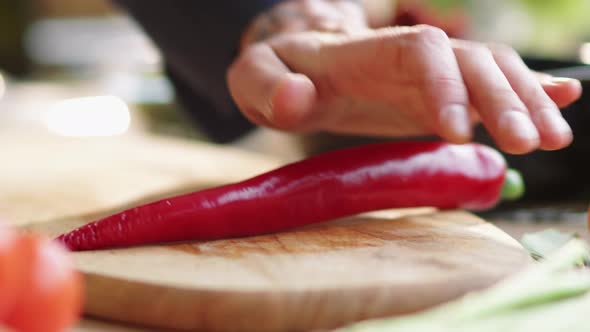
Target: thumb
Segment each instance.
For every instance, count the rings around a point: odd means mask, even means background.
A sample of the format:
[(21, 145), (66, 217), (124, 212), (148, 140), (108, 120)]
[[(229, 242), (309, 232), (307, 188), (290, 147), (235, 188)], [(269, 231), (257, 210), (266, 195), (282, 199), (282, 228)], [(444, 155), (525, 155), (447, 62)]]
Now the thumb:
[(228, 85), (232, 97), (243, 114), (251, 121), (259, 125), (281, 129), (296, 131), (306, 130), (310, 125), (309, 120), (316, 98), (316, 89), (313, 83), (307, 76), (291, 72), (268, 44), (260, 43), (251, 46), (244, 50), (240, 56), (230, 67), (227, 74)]

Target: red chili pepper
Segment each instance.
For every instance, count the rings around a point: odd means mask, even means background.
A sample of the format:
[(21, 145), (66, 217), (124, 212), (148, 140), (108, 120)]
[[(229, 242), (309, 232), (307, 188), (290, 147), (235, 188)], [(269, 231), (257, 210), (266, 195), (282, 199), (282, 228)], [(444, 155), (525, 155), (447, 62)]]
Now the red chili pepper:
[(62, 235), (57, 239), (73, 250), (88, 250), (176, 241), (213, 239), (248, 236), (279, 231), (363, 212), (390, 208), (431, 206), (443, 209), (458, 208), (477, 210), (491, 208), (499, 201), (506, 170), (505, 160), (496, 150), (479, 144), (452, 145), (440, 142), (411, 141), (372, 144), (328, 152), (285, 166), (238, 183), (221, 186), (161, 200), (127, 210), (94, 222)]

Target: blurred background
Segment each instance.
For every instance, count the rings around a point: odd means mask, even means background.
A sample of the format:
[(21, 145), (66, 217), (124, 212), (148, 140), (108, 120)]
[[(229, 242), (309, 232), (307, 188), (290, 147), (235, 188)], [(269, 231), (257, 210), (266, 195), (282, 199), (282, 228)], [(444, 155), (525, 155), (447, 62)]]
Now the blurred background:
[[(82, 136), (103, 136), (118, 135), (144, 126), (142, 113), (151, 114), (152, 108), (161, 107), (162, 111), (153, 114), (173, 114), (173, 93), (166, 78), (161, 74), (159, 53), (137, 25), (108, 1), (100, 0), (77, 1), (73, 0), (1, 0), (0, 5), (0, 72), (2, 76), (4, 98), (0, 100), (0, 129), (39, 130), (47, 129), (57, 134), (71, 137)], [(197, 133), (182, 133), (193, 137)], [(165, 119), (153, 123), (164, 123)]]
[[(157, 49), (132, 19), (105, 0), (0, 0), (0, 95), (0, 131), (45, 131), (68, 137), (109, 136), (143, 132), (200, 140), (207, 140), (178, 111), (172, 86), (163, 74), (161, 58)], [(528, 0), (405, 0), (370, 9), (378, 13), (395, 8), (395, 24), (429, 23), (445, 29), (450, 35), (484, 41), (504, 42), (516, 48), (533, 69), (549, 70), (590, 64), (590, 0), (535, 1)], [(542, 190), (564, 182), (563, 195), (585, 195), (589, 192), (590, 174), (580, 179), (580, 174), (587, 174), (588, 163), (570, 159), (571, 149), (568, 155), (538, 153), (535, 157), (515, 157), (510, 161), (518, 168), (539, 169), (527, 185), (542, 197), (544, 191), (551, 200), (555, 198), (556, 190)], [(281, 134), (272, 139), (254, 140), (249, 146), (273, 145), (278, 154), (284, 157), (294, 156), (293, 151), (281, 145)], [(585, 160), (590, 148), (590, 139), (584, 139), (572, 148), (580, 160)], [(587, 111), (588, 100), (587, 96), (565, 113)], [(586, 137), (590, 123), (589, 119), (577, 130), (576, 135)], [(569, 158), (564, 164), (554, 161)]]
[[(160, 69), (160, 58), (158, 52), (135, 23), (106, 0), (0, 0), (0, 70), (3, 78), (2, 89), (9, 92), (0, 107), (0, 116), (29, 121), (44, 118), (50, 106), (63, 99), (94, 96), (115, 96), (120, 99), (86, 99), (82, 104), (101, 103), (122, 107), (121, 101), (136, 112), (130, 121), (126, 116), (119, 116), (112, 132), (120, 133), (128, 120), (131, 126), (146, 126), (158, 133), (201, 138), (193, 127), (185, 128), (176, 116), (173, 91)], [(509, 43), (528, 57), (570, 62), (590, 62), (590, 20), (586, 17), (590, 9), (590, 0), (537, 1), (533, 0), (410, 0), (397, 3), (397, 18), (400, 23), (411, 24), (415, 21), (426, 21), (445, 28), (452, 34), (480, 40), (491, 40)], [(55, 130), (68, 131), (55, 119), (50, 126)], [(114, 120), (118, 113), (113, 110), (104, 125)], [(6, 126), (6, 121), (0, 121), (0, 127)], [(109, 134), (109, 128), (104, 128), (104, 134)]]

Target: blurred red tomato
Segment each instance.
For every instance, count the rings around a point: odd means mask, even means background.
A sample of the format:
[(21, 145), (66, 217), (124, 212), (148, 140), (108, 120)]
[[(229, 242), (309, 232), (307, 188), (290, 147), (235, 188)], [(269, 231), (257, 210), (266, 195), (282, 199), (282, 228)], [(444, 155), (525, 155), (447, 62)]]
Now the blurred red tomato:
[[(63, 331), (75, 323), (80, 316), (82, 305), (82, 278), (76, 271), (68, 254), (60, 245), (38, 236), (30, 234), (20, 235), (13, 243), (9, 254), (13, 257), (7, 260), (12, 265), (0, 270), (0, 280), (4, 281), (8, 275), (11, 280), (15, 275), (20, 279), (9, 292), (13, 302), (4, 304), (8, 310), (1, 321), (8, 327), (17, 331), (26, 332), (52, 332)], [(0, 289), (10, 287), (1, 284)], [(14, 262), (15, 258), (19, 262)]]
[(16, 249), (17, 237), (14, 231), (2, 224), (0, 224), (0, 322), (4, 320), (12, 304), (15, 301), (19, 287), (18, 285), (20, 278), (20, 271), (21, 269), (19, 265), (22, 260), (18, 258), (18, 252)]

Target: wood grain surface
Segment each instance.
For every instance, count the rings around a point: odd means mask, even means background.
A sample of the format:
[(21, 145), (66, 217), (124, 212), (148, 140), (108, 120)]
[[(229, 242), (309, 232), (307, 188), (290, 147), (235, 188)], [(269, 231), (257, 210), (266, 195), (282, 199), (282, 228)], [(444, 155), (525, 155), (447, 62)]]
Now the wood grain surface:
[[(486, 287), (525, 266), (529, 261), (528, 256), (513, 239), (491, 225), (465, 212), (457, 211), (437, 212), (429, 209), (381, 211), (281, 233), (247, 238), (78, 253), (74, 254), (78, 267), (86, 274), (87, 290), (86, 312), (93, 316), (163, 328), (229, 331), (300, 331), (331, 328), (362, 319), (414, 312), (458, 297), (468, 292)], [(33, 224), (29, 229), (53, 236), (84, 223), (83, 219), (69, 219), (54, 222)]]

